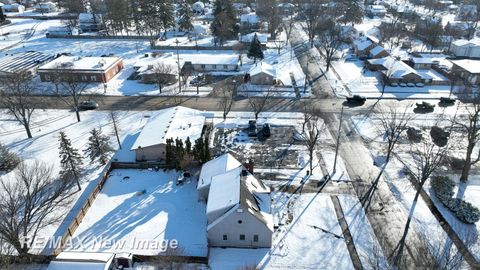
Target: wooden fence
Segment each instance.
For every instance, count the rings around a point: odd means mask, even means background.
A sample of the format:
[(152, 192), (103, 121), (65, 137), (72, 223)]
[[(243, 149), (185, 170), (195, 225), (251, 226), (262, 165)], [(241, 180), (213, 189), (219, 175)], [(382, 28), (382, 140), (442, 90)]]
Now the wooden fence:
[(73, 235), (76, 230), (91, 206), (104, 185), (109, 176), (110, 172), (114, 169), (111, 162), (105, 168), (101, 179), (84, 204), (77, 215), (71, 223), (61, 238), (60, 245), (54, 250), (53, 255), (57, 255), (63, 251), (63, 248), (67, 240)]

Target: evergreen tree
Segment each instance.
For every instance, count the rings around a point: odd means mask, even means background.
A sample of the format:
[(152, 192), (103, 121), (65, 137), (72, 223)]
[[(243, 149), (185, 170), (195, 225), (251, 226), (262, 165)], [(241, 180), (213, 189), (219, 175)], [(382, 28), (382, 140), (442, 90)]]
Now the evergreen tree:
[(72, 146), (71, 141), (67, 136), (64, 131), (60, 131), (60, 135), (59, 140), (60, 142), (59, 149), (61, 168), (60, 175), (62, 179), (69, 180), (72, 176), (75, 180), (79, 191), (81, 190), (79, 179), (82, 171), (82, 159), (77, 149)]
[(185, 153), (187, 154), (191, 154), (192, 150), (192, 145), (189, 137), (188, 136), (185, 142)]
[(94, 129), (89, 133), (91, 134), (88, 140), (87, 148), (84, 152), (89, 156), (92, 163), (97, 159), (101, 165), (105, 165), (108, 161), (110, 152), (113, 152), (113, 148), (110, 146), (108, 141), (109, 139), (108, 137), (102, 134), (100, 129)]
[(257, 36), (257, 34), (255, 34), (250, 44), (250, 46), (247, 55), (249, 58), (253, 58), (254, 60), (255, 63), (257, 59), (263, 59), (264, 57), (264, 55), (262, 49), (261, 44)]
[(193, 150), (193, 155), (196, 161), (201, 162), (202, 162), (204, 155), (205, 148), (204, 146), (204, 142), (202, 138), (198, 138), (195, 142)]
[(231, 0), (216, 0), (214, 4), (214, 9), (213, 16), (214, 14), (214, 19), (210, 26), (212, 34), (215, 38), (215, 46), (218, 42), (221, 46), (228, 38), (235, 38), (238, 32), (238, 28), (236, 20), (236, 16)]
[(173, 144), (174, 142), (172, 138), (168, 138), (166, 141), (166, 163), (167, 167), (172, 168), (174, 167), (174, 156), (175, 156)]
[(161, 27), (164, 31), (164, 38), (168, 37), (167, 36), (167, 30), (175, 26), (175, 12), (174, 5), (172, 0), (160, 0), (161, 4), (158, 8), (158, 14)]
[(203, 158), (202, 163), (205, 163), (211, 160), (211, 156), (209, 146), (209, 141), (208, 137), (205, 137), (204, 147)]
[(182, 161), (184, 157), (185, 151), (183, 144), (183, 142), (181, 139), (177, 138), (175, 141), (175, 169), (180, 169), (181, 165), (180, 167)]
[(193, 30), (193, 26), (192, 22), (193, 12), (189, 4), (185, 1), (180, 4), (178, 15), (179, 20), (178, 23), (180, 30), (187, 32), (189, 32)]
[(9, 151), (5, 146), (0, 143), (0, 171), (9, 172), (16, 168), (17, 166), (21, 161), (21, 159), (14, 153)]

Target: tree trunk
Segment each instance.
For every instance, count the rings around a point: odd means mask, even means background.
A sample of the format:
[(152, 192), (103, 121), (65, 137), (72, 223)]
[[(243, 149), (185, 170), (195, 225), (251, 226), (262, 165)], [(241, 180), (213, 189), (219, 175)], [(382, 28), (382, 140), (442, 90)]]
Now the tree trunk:
[(462, 173), (460, 179), (461, 181), (465, 182), (468, 180), (469, 174), (471, 167), (471, 157), (473, 150), (474, 145), (468, 145), (467, 150), (466, 156), (463, 168), (462, 169)]
[(313, 172), (313, 154), (314, 150), (313, 148), (309, 150), (310, 160), (310, 174), (314, 173)]
[(77, 121), (78, 122), (82, 121), (81, 120), (79, 110), (77, 105), (75, 108), (75, 110)]
[(402, 237), (398, 245), (397, 253), (396, 254), (393, 261), (394, 265), (398, 267), (400, 263), (403, 252), (405, 246), (406, 238), (408, 234), (410, 225), (413, 215), (419, 196), (422, 189), (422, 185), (419, 184), (419, 186), (415, 195), (407, 220)]
[(25, 123), (24, 125), (27, 135), (29, 139), (33, 137), (31, 132), (29, 124)]

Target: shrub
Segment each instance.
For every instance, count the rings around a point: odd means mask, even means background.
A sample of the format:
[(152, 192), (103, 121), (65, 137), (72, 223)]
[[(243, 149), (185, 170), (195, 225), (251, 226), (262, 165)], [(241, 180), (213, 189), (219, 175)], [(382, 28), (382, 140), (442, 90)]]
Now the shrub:
[(432, 188), (436, 196), (444, 206), (448, 209), (461, 221), (465, 223), (470, 223), (472, 224), (480, 220), (480, 213), (479, 209), (473, 206), (473, 205), (458, 198), (452, 198), (454, 194), (454, 190), (455, 184), (449, 177), (445, 176), (433, 176), (431, 182)]
[(449, 164), (452, 170), (454, 170), (458, 171), (462, 170), (465, 163), (465, 160), (461, 158), (451, 157), (448, 158)]
[(444, 147), (448, 142), (448, 140), (450, 133), (445, 131), (441, 128), (436, 126), (432, 126), (430, 132), (431, 137), (433, 142), (438, 146), (440, 147)]
[(9, 151), (4, 145), (0, 144), (0, 171), (9, 172), (16, 168), (17, 166), (21, 161), (21, 159), (14, 153)]

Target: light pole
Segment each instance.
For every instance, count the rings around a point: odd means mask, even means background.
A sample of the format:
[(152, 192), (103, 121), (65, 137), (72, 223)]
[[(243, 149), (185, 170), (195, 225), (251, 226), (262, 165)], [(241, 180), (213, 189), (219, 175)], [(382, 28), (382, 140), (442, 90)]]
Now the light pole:
[(340, 135), (342, 124), (343, 118), (343, 114), (344, 106), (342, 105), (341, 109), (341, 113), (340, 117), (339, 126), (337, 133), (336, 144), (335, 153), (333, 169), (332, 175), (335, 174), (336, 170), (336, 166), (338, 153), (340, 140)]
[(304, 94), (306, 94), (307, 82), (307, 75), (309, 72), (309, 68), (310, 60), (308, 60), (307, 63), (305, 78), (304, 87)]
[(178, 83), (179, 93), (181, 93), (181, 70), (180, 65), (179, 50), (179, 46), (180, 40), (179, 42), (178, 37), (175, 41), (177, 54), (177, 58), (178, 74)]

